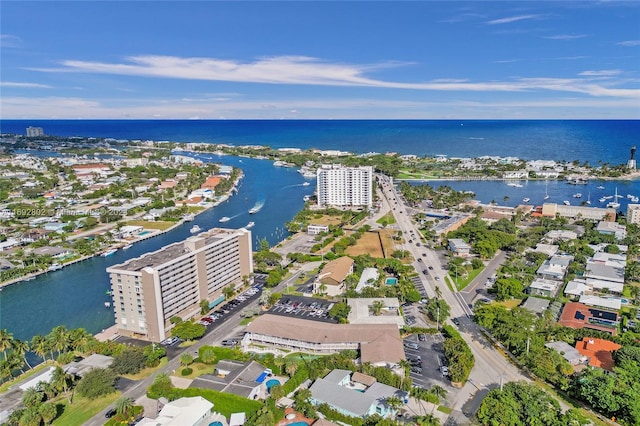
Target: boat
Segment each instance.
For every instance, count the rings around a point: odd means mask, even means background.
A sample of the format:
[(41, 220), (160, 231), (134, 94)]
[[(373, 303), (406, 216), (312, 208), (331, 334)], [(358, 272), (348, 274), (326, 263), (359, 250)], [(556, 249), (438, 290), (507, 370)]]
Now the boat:
[(106, 257), (110, 256), (117, 252), (119, 250), (116, 248), (112, 249), (110, 249), (102, 253), (101, 256)]
[(104, 302), (104, 304), (106, 308), (110, 308), (111, 305), (110, 302)]
[(48, 267), (48, 271), (54, 271), (59, 270), (63, 268), (63, 266), (57, 263), (53, 263)]
[(600, 190), (606, 189), (605, 188), (605, 187), (601, 185), (596, 187), (596, 188)]
[(224, 216), (226, 217), (223, 217), (218, 221), (222, 223), (227, 222), (230, 220), (231, 220), (231, 218)]
[(544, 200), (547, 200), (549, 198), (548, 191), (548, 181), (545, 181), (545, 193)]
[(524, 198), (523, 201), (524, 203), (528, 203), (530, 200), (530, 198)]
[(187, 222), (193, 221), (195, 217), (196, 216), (192, 214), (188, 214), (184, 216), (183, 215), (183, 220)]
[(264, 205), (264, 200), (260, 201), (259, 201), (249, 210), (249, 214), (254, 214), (260, 211)]
[(255, 207), (254, 207), (249, 210), (249, 214), (254, 214), (258, 212), (260, 210)]
[(127, 250), (132, 247), (132, 244), (128, 244), (122, 247), (123, 250)]
[(202, 230), (201, 229), (198, 225), (197, 225), (195, 225), (191, 227), (190, 232), (192, 233), (196, 233)]
[(305, 186), (309, 186), (311, 184), (309, 182), (305, 182), (301, 185)]
[(33, 276), (32, 276), (30, 277), (25, 278), (21, 281), (25, 282), (27, 281), (31, 281), (35, 279), (37, 277)]
[(256, 223), (252, 221), (250, 222), (246, 225), (245, 226), (245, 227), (243, 228), (248, 229), (252, 228), (255, 224)]
[(516, 183), (508, 183), (507, 186), (515, 187), (520, 188), (524, 187), (523, 186), (522, 184)]
[(310, 197), (309, 195), (305, 195), (303, 198), (303, 201), (309, 201)]
[(581, 198), (582, 196), (582, 194), (581, 193), (577, 193), (572, 196), (575, 198)]
[(586, 202), (587, 205), (590, 205), (591, 204), (590, 197), (590, 191), (588, 194), (588, 198)]
[(566, 200), (562, 203), (565, 205), (569, 206), (570, 204), (571, 203), (567, 200)]
[(106, 290), (105, 293), (106, 294), (110, 296), (114, 295), (113, 294), (112, 290)]
[(611, 202), (607, 203), (607, 207), (616, 209), (620, 207), (620, 203), (616, 200), (619, 198), (622, 198), (622, 196), (618, 195), (617, 190), (617, 186), (615, 189), (615, 194), (613, 199)]

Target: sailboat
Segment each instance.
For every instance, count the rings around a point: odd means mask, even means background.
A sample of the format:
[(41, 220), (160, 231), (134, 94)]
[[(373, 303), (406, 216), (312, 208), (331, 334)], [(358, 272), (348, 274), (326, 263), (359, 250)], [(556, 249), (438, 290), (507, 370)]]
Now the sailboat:
[(587, 205), (590, 205), (591, 204), (590, 197), (590, 191), (588, 194), (588, 200), (586, 202)]
[(616, 209), (620, 207), (620, 203), (616, 200), (620, 197), (617, 192), (617, 186), (615, 189), (615, 195), (613, 200), (607, 204), (607, 207), (610, 208), (614, 208)]
[(545, 182), (545, 193), (544, 200), (547, 200), (549, 198), (548, 191), (548, 182), (549, 181)]

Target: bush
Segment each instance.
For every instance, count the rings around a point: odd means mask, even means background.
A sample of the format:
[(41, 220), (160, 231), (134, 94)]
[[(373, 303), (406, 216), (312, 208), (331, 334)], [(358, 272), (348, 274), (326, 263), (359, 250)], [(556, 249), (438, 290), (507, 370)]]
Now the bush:
[(90, 399), (95, 399), (104, 395), (106, 395), (115, 391), (116, 374), (110, 369), (93, 369), (86, 373), (78, 383), (76, 389), (79, 394)]
[(192, 374), (193, 370), (192, 368), (188, 367), (182, 369), (181, 374), (183, 376), (187, 376), (191, 374)]

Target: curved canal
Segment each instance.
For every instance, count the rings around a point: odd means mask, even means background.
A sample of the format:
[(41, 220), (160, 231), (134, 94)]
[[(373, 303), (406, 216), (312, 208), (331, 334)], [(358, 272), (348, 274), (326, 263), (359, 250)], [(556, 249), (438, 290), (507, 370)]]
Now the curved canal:
[[(312, 194), (315, 188), (315, 181), (309, 181), (312, 185), (302, 186), (305, 180), (295, 169), (275, 167), (271, 161), (225, 156), (202, 155), (197, 157), (204, 161), (236, 166), (243, 170), (244, 176), (238, 187), (238, 193), (232, 196), (225, 202), (197, 216), (193, 222), (188, 222), (168, 232), (137, 243), (126, 251), (120, 250), (110, 257), (95, 257), (60, 270), (41, 275), (34, 280), (7, 286), (0, 291), (0, 328), (7, 328), (17, 339), (26, 340), (37, 334), (46, 334), (54, 327), (62, 324), (70, 328), (83, 327), (93, 334), (112, 325), (114, 320), (113, 312), (103, 304), (111, 298), (106, 293), (109, 288), (108, 277), (105, 268), (189, 237), (191, 225), (197, 224), (204, 230), (214, 227), (240, 228), (252, 221), (256, 223), (252, 230), (254, 247), (259, 239), (266, 238), (272, 246), (289, 235), (284, 227), (303, 206), (303, 196)], [(258, 213), (251, 215), (247, 212), (261, 201), (265, 203)], [(219, 219), (226, 216), (232, 219), (228, 222), (219, 224)]]

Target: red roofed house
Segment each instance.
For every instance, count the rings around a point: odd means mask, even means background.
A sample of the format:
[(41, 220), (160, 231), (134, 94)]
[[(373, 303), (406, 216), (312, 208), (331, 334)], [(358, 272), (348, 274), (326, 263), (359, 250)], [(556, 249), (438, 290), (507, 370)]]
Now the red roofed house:
[(617, 312), (611, 311), (604, 309), (593, 307), (577, 302), (568, 302), (564, 307), (558, 323), (563, 326), (578, 329), (585, 328), (604, 331), (616, 336), (619, 318)]
[(208, 176), (206, 180), (201, 186), (201, 189), (209, 189), (214, 190), (217, 185), (219, 184), (222, 179), (220, 176)]
[(196, 196), (182, 201), (176, 202), (176, 204), (187, 205), (196, 205), (202, 202), (204, 197)]
[(576, 343), (575, 347), (581, 354), (589, 357), (589, 365), (595, 367), (599, 367), (612, 372), (615, 363), (613, 359), (613, 352), (620, 349), (621, 345), (615, 343), (607, 340), (595, 338), (584, 337), (583, 340)]

